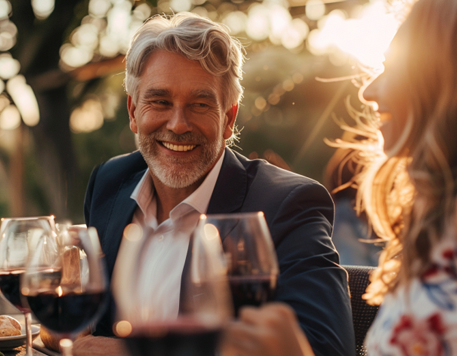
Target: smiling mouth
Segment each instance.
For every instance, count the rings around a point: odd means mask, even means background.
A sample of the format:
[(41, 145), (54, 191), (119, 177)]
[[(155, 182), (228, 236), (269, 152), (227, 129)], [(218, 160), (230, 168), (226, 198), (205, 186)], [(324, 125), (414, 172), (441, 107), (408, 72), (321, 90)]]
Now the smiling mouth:
[(193, 150), (198, 145), (181, 145), (173, 144), (165, 142), (161, 142), (163, 146), (170, 150), (178, 152), (184, 152)]

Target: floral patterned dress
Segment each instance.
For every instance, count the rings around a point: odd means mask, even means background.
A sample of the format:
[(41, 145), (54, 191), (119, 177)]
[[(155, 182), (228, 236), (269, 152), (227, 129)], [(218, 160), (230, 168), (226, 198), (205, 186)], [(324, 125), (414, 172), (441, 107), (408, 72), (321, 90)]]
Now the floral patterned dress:
[(408, 288), (400, 287), (393, 293), (386, 296), (375, 320), (367, 335), (365, 342), (369, 356), (457, 356), (457, 242), (452, 239), (445, 239), (432, 250), (432, 267), (420, 278), (414, 279)]

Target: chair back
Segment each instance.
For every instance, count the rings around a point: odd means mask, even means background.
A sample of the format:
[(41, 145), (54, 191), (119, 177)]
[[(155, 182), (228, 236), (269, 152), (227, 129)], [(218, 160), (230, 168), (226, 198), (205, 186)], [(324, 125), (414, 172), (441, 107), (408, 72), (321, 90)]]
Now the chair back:
[(367, 356), (367, 352), (363, 344), (366, 334), (377, 314), (378, 310), (378, 306), (374, 306), (368, 305), (362, 297), (369, 283), (369, 273), (374, 270), (374, 267), (364, 266), (350, 266), (346, 265), (342, 267), (348, 271), (348, 280), (351, 297), (351, 301), (353, 322), (356, 344), (356, 356)]

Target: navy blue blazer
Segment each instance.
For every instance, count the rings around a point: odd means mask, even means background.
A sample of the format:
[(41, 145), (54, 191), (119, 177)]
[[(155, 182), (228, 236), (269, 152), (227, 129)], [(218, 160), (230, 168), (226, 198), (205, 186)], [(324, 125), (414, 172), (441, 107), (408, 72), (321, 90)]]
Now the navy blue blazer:
[[(334, 213), (332, 200), (326, 189), (314, 180), (280, 169), (262, 160), (250, 160), (227, 148), (225, 156), (208, 208), (207, 214), (263, 211), (275, 245), (280, 271), (276, 300), (288, 303), (296, 312), (301, 326), (317, 356), (355, 355), (355, 343), (346, 271), (339, 266), (339, 257), (331, 240)], [(113, 158), (93, 170), (87, 190), (84, 207), (87, 226), (97, 227), (106, 260), (109, 279), (111, 277), (124, 229), (131, 221), (137, 204), (129, 197), (145, 172), (147, 166), (140, 153), (136, 152)], [(94, 335), (112, 336), (114, 304), (111, 299), (111, 305), (97, 326)]]

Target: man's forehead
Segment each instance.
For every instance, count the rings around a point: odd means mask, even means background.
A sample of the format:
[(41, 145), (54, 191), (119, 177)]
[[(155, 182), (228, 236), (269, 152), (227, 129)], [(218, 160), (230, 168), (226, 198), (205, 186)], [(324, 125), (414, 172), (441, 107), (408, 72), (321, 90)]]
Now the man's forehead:
[(197, 97), (206, 98), (216, 98), (222, 94), (222, 77), (213, 75), (204, 69), (198, 61), (191, 60), (182, 55), (162, 50), (157, 50), (149, 56), (145, 64), (144, 70), (140, 77), (140, 90), (144, 96), (157, 96), (174, 95), (178, 93), (183, 93)]
[(211, 77), (215, 79), (220, 78), (212, 74), (202, 67), (201, 63), (196, 60), (192, 60), (181, 54), (159, 49), (154, 51), (146, 58), (146, 62), (143, 69), (141, 76), (143, 76), (149, 72), (157, 72), (170, 71), (175, 72), (181, 69), (185, 70), (186, 72), (190, 71), (195, 72), (200, 72), (200, 75)]
[[(165, 97), (172, 96), (180, 89), (173, 86), (173, 83), (168, 83), (165, 88), (161, 88), (160, 86), (147, 88), (144, 91), (143, 96), (147, 98), (150, 97)], [(209, 86), (205, 88), (189, 88), (186, 92), (186, 94), (192, 97), (212, 100), (217, 101), (217, 97), (219, 93), (215, 90), (217, 89)]]

